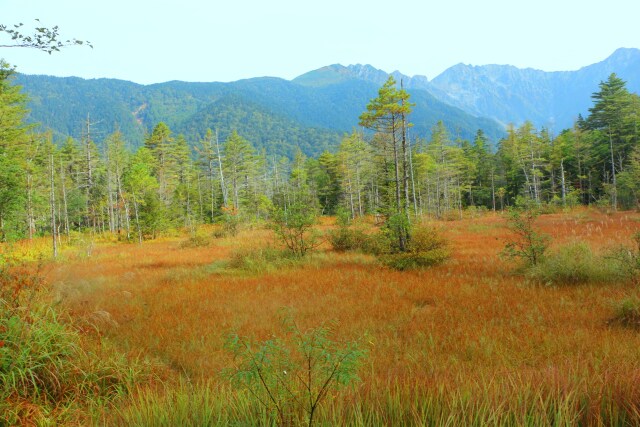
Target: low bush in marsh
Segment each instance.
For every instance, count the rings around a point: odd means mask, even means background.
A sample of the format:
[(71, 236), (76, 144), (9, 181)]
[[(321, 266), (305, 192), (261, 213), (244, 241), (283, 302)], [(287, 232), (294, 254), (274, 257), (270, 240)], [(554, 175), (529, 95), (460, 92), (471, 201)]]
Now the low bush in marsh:
[(632, 237), (635, 244), (633, 247), (621, 246), (610, 250), (607, 256), (608, 261), (611, 262), (616, 263), (620, 270), (620, 273), (640, 284), (640, 232), (636, 232)]
[(224, 346), (233, 355), (234, 367), (223, 370), (222, 374), (236, 389), (248, 391), (268, 412), (278, 426), (306, 424), (311, 427), (318, 418), (319, 409), (329, 396), (334, 397), (342, 389), (349, 384), (360, 381), (358, 370), (362, 360), (366, 354), (358, 342), (340, 342), (333, 339), (334, 329), (328, 326), (321, 326), (305, 330), (300, 329), (291, 316), (287, 315), (282, 321), (287, 334), (281, 338), (275, 337), (263, 342), (255, 342), (250, 338), (231, 335)]
[(624, 280), (628, 277), (620, 267), (619, 262), (601, 255), (594, 253), (589, 245), (583, 242), (576, 241), (559, 247), (552, 251), (535, 265), (530, 266), (526, 273), (527, 277), (537, 282), (552, 285), (571, 285), (593, 283), (610, 283)]
[(444, 249), (440, 249), (426, 252), (405, 252), (401, 253), (384, 255), (380, 257), (381, 262), (385, 265), (389, 267), (400, 271), (426, 268), (441, 264), (451, 256), (448, 251)]
[(187, 248), (191, 248), (206, 247), (211, 244), (211, 240), (208, 236), (200, 234), (195, 234), (180, 243), (180, 248), (186, 249)]
[(278, 202), (272, 207), (268, 225), (274, 232), (277, 238), (287, 250), (297, 257), (303, 257), (314, 250), (322, 243), (321, 234), (315, 227), (318, 222), (318, 211), (315, 205), (317, 200), (304, 190), (291, 195), (291, 197), (287, 197), (283, 194), (279, 194), (277, 198)]
[(534, 266), (543, 261), (546, 251), (549, 245), (550, 237), (540, 232), (533, 226), (540, 213), (539, 209), (527, 205), (525, 208), (513, 208), (508, 212), (507, 221), (507, 228), (515, 235), (507, 243), (500, 255), (508, 259), (518, 259), (522, 261), (526, 267)]
[(366, 239), (363, 244), (362, 251), (365, 253), (377, 256), (381, 256), (397, 252), (395, 239), (388, 233), (383, 231), (374, 234), (368, 235)]
[(413, 230), (409, 244), (409, 250), (413, 252), (427, 252), (447, 248), (448, 244), (447, 240), (434, 228), (426, 227), (417, 227)]
[(254, 273), (261, 273), (271, 271), (298, 265), (304, 260), (290, 251), (267, 246), (263, 248), (239, 250), (233, 253), (227, 265), (229, 268), (241, 270)]
[(406, 252), (391, 251), (380, 255), (380, 259), (383, 264), (389, 267), (399, 270), (405, 270), (426, 268), (441, 264), (450, 258), (450, 251), (448, 246), (448, 242), (436, 229), (427, 227), (418, 227), (413, 230), (409, 240)]
[(370, 245), (371, 237), (366, 234), (363, 229), (356, 227), (341, 227), (329, 233), (329, 240), (334, 249), (339, 252), (352, 251), (358, 250), (363, 251), (367, 251)]
[(628, 297), (615, 304), (615, 314), (609, 322), (610, 324), (614, 324), (638, 330), (640, 330), (640, 298), (636, 297)]

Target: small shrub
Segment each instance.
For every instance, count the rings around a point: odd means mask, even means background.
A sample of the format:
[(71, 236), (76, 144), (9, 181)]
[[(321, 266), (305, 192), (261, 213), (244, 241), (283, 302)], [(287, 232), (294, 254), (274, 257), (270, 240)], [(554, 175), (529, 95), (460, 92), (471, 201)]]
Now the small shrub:
[(409, 244), (409, 250), (412, 252), (427, 252), (445, 248), (449, 245), (447, 241), (435, 228), (423, 227), (417, 227), (413, 230)]
[(413, 230), (411, 237), (408, 243), (407, 251), (403, 252), (393, 252), (382, 255), (379, 259), (387, 266), (399, 270), (405, 270), (426, 268), (441, 264), (450, 257), (450, 253), (447, 240), (439, 233), (435, 229), (426, 227), (418, 227)]
[(396, 240), (389, 233), (381, 232), (376, 233), (368, 236), (362, 249), (366, 253), (378, 256), (381, 256), (386, 254), (390, 254), (394, 252), (396, 247)]
[(629, 297), (616, 304), (614, 317), (610, 320), (609, 324), (616, 324), (621, 326), (640, 330), (640, 298), (634, 297)]
[(242, 224), (242, 219), (239, 213), (232, 207), (228, 208), (222, 207), (222, 214), (219, 220), (219, 226), (214, 231), (212, 235), (215, 238), (235, 237), (239, 232), (241, 228)]
[(636, 232), (632, 237), (635, 243), (635, 247), (620, 246), (611, 250), (606, 257), (609, 263), (610, 262), (616, 263), (620, 271), (624, 276), (633, 280), (637, 283), (640, 282), (640, 232)]
[(299, 264), (301, 260), (296, 255), (289, 251), (270, 247), (262, 247), (264, 248), (241, 250), (233, 253), (227, 267), (254, 273), (261, 273), (289, 267)]
[(463, 216), (462, 215), (460, 211), (456, 210), (448, 210), (446, 211), (440, 215), (439, 219), (446, 221), (456, 221), (461, 220)]
[(220, 227), (215, 227), (213, 232), (212, 233), (212, 237), (216, 239), (219, 239), (227, 237), (227, 236), (226, 232), (222, 226), (218, 226)]
[(318, 408), (328, 396), (337, 392), (341, 388), (359, 380), (357, 371), (366, 352), (361, 350), (357, 342), (340, 343), (331, 339), (332, 329), (326, 325), (302, 331), (288, 315), (283, 322), (286, 332), (284, 339), (275, 337), (261, 343), (257, 343), (248, 338), (232, 334), (228, 339), (225, 347), (234, 357), (234, 367), (223, 371), (222, 375), (229, 380), (234, 387), (248, 391), (272, 416), (278, 425), (296, 425), (305, 419), (305, 424), (312, 426), (316, 420)]
[(539, 205), (538, 209), (538, 213), (541, 214), (555, 214), (561, 212), (561, 200), (560, 198), (558, 203), (554, 203), (552, 200), (550, 203), (543, 203)]
[(508, 242), (501, 254), (504, 257), (510, 259), (520, 259), (528, 266), (534, 266), (543, 260), (546, 249), (547, 250), (550, 238), (534, 229), (534, 223), (539, 214), (538, 211), (529, 207), (524, 209), (511, 209), (508, 214), (507, 227), (515, 234), (514, 239)]
[(411, 235), (411, 224), (409, 219), (405, 214), (397, 213), (390, 216), (387, 220), (382, 231), (388, 236), (389, 241), (392, 245), (390, 251), (393, 253), (403, 252), (407, 251), (409, 242)]
[(294, 255), (298, 257), (302, 257), (320, 245), (320, 235), (314, 227), (318, 220), (317, 211), (312, 200), (312, 196), (305, 193), (294, 194), (288, 199), (282, 195), (278, 195), (279, 202), (275, 204), (271, 211), (269, 226), (275, 233), (277, 237), (287, 249)]
[(222, 222), (223, 230), (227, 236), (236, 236), (240, 229), (241, 222), (241, 218), (238, 212), (234, 208), (224, 210), (222, 218)]
[(480, 218), (484, 216), (486, 216), (489, 211), (488, 207), (482, 206), (476, 206), (472, 205), (468, 207), (467, 207), (465, 211), (464, 212), (464, 217), (471, 218)]
[(211, 241), (209, 237), (201, 234), (194, 234), (184, 241), (180, 243), (180, 248), (191, 248), (206, 247), (210, 245)]
[(593, 253), (592, 249), (585, 242), (573, 242), (573, 243), (559, 247), (535, 265), (530, 266), (526, 276), (536, 281), (546, 284), (566, 284), (570, 285), (592, 283), (598, 283), (617, 282), (625, 277), (624, 272), (617, 262), (612, 262), (599, 255)]
[(343, 227), (339, 227), (339, 228), (329, 233), (329, 240), (334, 249), (339, 252), (359, 250), (364, 251), (368, 248), (370, 238), (361, 228)]
[(450, 253), (445, 249), (438, 249), (426, 252), (407, 252), (384, 255), (380, 257), (381, 262), (385, 265), (389, 267), (400, 271), (426, 268), (441, 264), (450, 257)]
[(401, 214), (395, 214), (388, 218), (379, 232), (368, 236), (363, 248), (364, 252), (379, 256), (402, 253), (409, 251), (409, 240), (411, 236), (411, 225), (407, 217)]

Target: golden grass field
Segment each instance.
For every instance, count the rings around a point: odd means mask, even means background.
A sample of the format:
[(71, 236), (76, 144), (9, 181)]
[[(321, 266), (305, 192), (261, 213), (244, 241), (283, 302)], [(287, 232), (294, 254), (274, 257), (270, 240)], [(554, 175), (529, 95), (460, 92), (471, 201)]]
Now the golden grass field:
[[(400, 418), (409, 424), (420, 419), (420, 401), (430, 393), (464, 400), (468, 408), (488, 407), (518, 411), (545, 402), (534, 402), (544, 396), (582, 407), (579, 422), (603, 424), (603, 401), (613, 401), (629, 413), (640, 416), (640, 332), (607, 324), (616, 302), (628, 295), (640, 295), (640, 288), (629, 283), (567, 286), (547, 286), (530, 283), (515, 271), (515, 265), (497, 257), (511, 235), (501, 214), (493, 214), (456, 221), (432, 223), (451, 241), (452, 259), (443, 265), (422, 271), (398, 272), (379, 266), (373, 257), (355, 253), (337, 254), (324, 244), (309, 261), (300, 266), (273, 271), (245, 272), (224, 268), (224, 263), (234, 252), (274, 244), (269, 230), (244, 230), (238, 237), (213, 240), (209, 247), (182, 248), (183, 236), (136, 244), (96, 243), (89, 254), (68, 250), (61, 261), (44, 266), (46, 277), (74, 320), (130, 356), (154, 359), (159, 376), (168, 383), (180, 377), (223, 384), (218, 372), (230, 363), (223, 349), (224, 338), (233, 331), (261, 340), (280, 332), (279, 309), (290, 308), (301, 327), (311, 327), (337, 320), (336, 339), (359, 340), (369, 353), (361, 369), (362, 382), (346, 394), (344, 405), (369, 405), (380, 412), (379, 423), (395, 424), (390, 407), (399, 406)], [(539, 228), (553, 237), (552, 246), (580, 239), (599, 251), (621, 244), (631, 245), (631, 235), (640, 229), (640, 213), (605, 214), (590, 210), (578, 210), (571, 213), (544, 215), (538, 219)], [(321, 228), (331, 229), (331, 220), (326, 220)]]

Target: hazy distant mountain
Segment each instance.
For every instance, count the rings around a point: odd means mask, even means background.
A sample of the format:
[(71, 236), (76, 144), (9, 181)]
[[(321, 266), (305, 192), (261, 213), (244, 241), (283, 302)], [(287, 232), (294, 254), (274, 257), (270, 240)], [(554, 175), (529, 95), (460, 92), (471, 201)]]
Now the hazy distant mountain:
[[(602, 62), (587, 66), (576, 71), (548, 72), (528, 68), (522, 69), (508, 65), (496, 65), (474, 66), (462, 64), (455, 65), (430, 81), (424, 76), (406, 76), (397, 71), (391, 73), (398, 81), (402, 80), (406, 89), (425, 90), (441, 101), (457, 107), (475, 116), (492, 118), (505, 125), (511, 123), (518, 125), (529, 119), (538, 126), (550, 126), (557, 131), (572, 126), (579, 113), (586, 115), (592, 103), (591, 96), (598, 88), (599, 82), (606, 80), (613, 71), (627, 82), (627, 88), (633, 92), (640, 92), (640, 50), (620, 48)], [(293, 81), (309, 86), (319, 87), (355, 79), (371, 82), (380, 85), (386, 80), (389, 74), (372, 66), (359, 64), (350, 66), (332, 65), (302, 75)]]
[(503, 123), (511, 123), (520, 124), (526, 120), (530, 120), (539, 126), (550, 126), (557, 131), (572, 126), (579, 113), (586, 115), (592, 104), (591, 95), (598, 90), (598, 84), (614, 72), (627, 82), (627, 88), (633, 92), (640, 92), (640, 49), (618, 49), (604, 61), (584, 67), (576, 71), (548, 72), (531, 69), (521, 69), (511, 66), (497, 65), (475, 66), (459, 64), (448, 69), (430, 82), (430, 92), (442, 100), (457, 106), (470, 113), (493, 118)]
[(323, 87), (335, 84), (358, 80), (374, 83), (378, 87), (385, 83), (389, 75), (392, 74), (400, 85), (401, 81), (405, 89), (429, 90), (430, 86), (427, 77), (418, 75), (413, 77), (407, 76), (398, 71), (390, 73), (385, 72), (370, 65), (364, 65), (360, 64), (344, 66), (339, 64), (335, 64), (311, 71), (295, 78), (293, 82), (310, 87)]
[[(92, 134), (97, 142), (118, 127), (134, 147), (142, 143), (144, 134), (160, 121), (165, 121), (175, 133), (184, 133), (192, 142), (203, 136), (207, 128), (217, 128), (223, 140), (233, 128), (259, 148), (267, 148), (270, 153), (292, 156), (298, 146), (308, 155), (315, 155), (338, 144), (342, 135), (358, 127), (358, 118), (371, 98), (375, 97), (380, 84), (386, 80), (386, 74), (379, 72), (377, 80), (350, 77), (343, 79), (330, 75), (331, 80), (320, 84), (305, 84), (302, 78), (291, 81), (275, 78), (257, 78), (228, 83), (192, 83), (176, 81), (146, 86), (114, 79), (99, 79), (61, 78), (46, 76), (18, 75), (17, 82), (30, 97), (30, 121), (41, 123), (62, 136), (69, 135), (78, 138), (83, 134), (83, 124), (89, 116), (94, 124)], [(428, 137), (430, 130), (439, 120), (443, 120), (454, 136), (470, 139), (479, 128), (495, 141), (503, 136), (504, 130), (495, 120), (474, 117), (458, 108), (439, 101), (426, 91), (410, 89), (416, 106), (411, 116), (414, 136)], [(376, 69), (363, 67), (361, 74)]]
[(450, 68), (431, 81), (431, 92), (440, 99), (457, 106), (468, 112), (493, 118), (503, 123), (512, 123), (519, 124), (529, 119), (538, 126), (549, 126), (558, 131), (572, 126), (579, 114), (586, 115), (592, 104), (591, 95), (598, 90), (598, 84), (614, 72), (627, 82), (627, 88), (634, 93), (640, 91), (640, 49), (618, 49), (604, 61), (573, 71), (545, 72), (529, 68), (524, 69), (503, 65), (487, 65), (479, 67), (460, 64)]

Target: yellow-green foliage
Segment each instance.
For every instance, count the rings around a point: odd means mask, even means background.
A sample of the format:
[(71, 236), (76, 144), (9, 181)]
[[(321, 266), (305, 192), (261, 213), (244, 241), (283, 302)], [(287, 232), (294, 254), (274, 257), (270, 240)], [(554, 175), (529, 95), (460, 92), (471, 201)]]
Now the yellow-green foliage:
[(211, 245), (211, 238), (205, 235), (196, 233), (191, 236), (187, 239), (181, 242), (180, 245), (181, 248), (190, 248), (205, 247)]
[(366, 234), (362, 228), (354, 227), (340, 227), (329, 234), (329, 240), (335, 250), (339, 252), (357, 250), (366, 251), (370, 245), (371, 237)]
[(589, 245), (583, 242), (577, 241), (559, 247), (550, 253), (536, 265), (531, 266), (527, 272), (527, 276), (535, 281), (545, 284), (566, 284), (573, 285), (577, 284), (614, 282), (625, 280), (628, 276), (617, 260), (594, 253)]
[(73, 421), (74, 411), (85, 410), (99, 402), (103, 403), (123, 393), (135, 382), (137, 374), (135, 366), (130, 366), (123, 356), (104, 351), (99, 357), (89, 350), (90, 344), (83, 341), (79, 333), (61, 319), (59, 314), (44, 296), (40, 280), (15, 266), (4, 266), (0, 271), (0, 425), (11, 425), (54, 424)]
[(293, 266), (301, 264), (302, 260), (290, 251), (267, 246), (262, 248), (252, 249), (247, 249), (239, 250), (233, 253), (227, 265), (229, 268), (241, 270), (253, 273), (263, 273)]
[(615, 314), (609, 323), (617, 324), (622, 326), (640, 330), (640, 298), (636, 297), (628, 297), (619, 302), (615, 306)]
[(304, 330), (300, 329), (290, 313), (286, 312), (282, 324), (286, 332), (281, 338), (273, 337), (263, 342), (256, 342), (250, 338), (232, 334), (226, 339), (225, 347), (233, 356), (233, 366), (223, 370), (221, 375), (229, 380), (232, 385), (240, 390), (248, 390), (258, 403), (266, 408), (279, 425), (297, 425), (303, 418), (308, 426), (312, 426), (317, 419), (319, 409), (329, 395), (336, 397), (339, 390), (343, 389), (352, 382), (359, 382), (358, 370), (366, 351), (360, 348), (360, 342), (341, 342), (334, 339), (335, 328), (325, 325)]
[(418, 227), (412, 232), (406, 252), (401, 252), (388, 254), (381, 256), (381, 260), (385, 265), (398, 270), (404, 270), (425, 268), (441, 264), (450, 257), (450, 253), (447, 240), (434, 228), (424, 227)]

